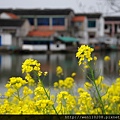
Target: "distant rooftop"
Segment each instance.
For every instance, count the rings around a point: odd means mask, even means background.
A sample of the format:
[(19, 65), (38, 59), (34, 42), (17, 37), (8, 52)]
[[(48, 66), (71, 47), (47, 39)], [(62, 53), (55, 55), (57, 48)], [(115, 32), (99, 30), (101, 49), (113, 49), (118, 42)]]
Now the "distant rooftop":
[[(19, 19), (19, 17), (12, 13), (6, 12), (2, 12), (6, 14), (11, 18), (14, 19)], [(1, 14), (2, 14), (2, 13), (1, 12)]]
[(22, 26), (25, 21), (26, 20), (16, 19), (0, 19), (0, 27), (18, 27)]
[[(15, 9), (10, 8), (8, 9), (0, 9), (0, 13), (5, 12), (9, 12), (19, 16), (20, 15), (68, 15), (72, 12), (73, 12), (75, 11), (70, 8), (62, 9), (25, 9), (21, 8), (17, 9), (19, 8)], [(89, 18), (98, 18), (103, 14), (101, 13), (76, 13), (75, 16), (87, 16)]]
[(103, 14), (99, 13), (78, 13), (74, 15), (77, 16), (85, 16), (89, 18), (101, 18), (99, 17)]
[(120, 16), (116, 17), (118, 16), (112, 17), (114, 16), (107, 16), (109, 17), (104, 17), (105, 21), (120, 21)]
[(11, 8), (7, 8), (9, 9), (0, 9), (0, 14), (4, 12), (10, 12), (11, 13), (13, 9)]
[(71, 9), (0, 9), (0, 13), (5, 12), (9, 12), (13, 13), (17, 15), (69, 15), (71, 11), (72, 12), (74, 11)]

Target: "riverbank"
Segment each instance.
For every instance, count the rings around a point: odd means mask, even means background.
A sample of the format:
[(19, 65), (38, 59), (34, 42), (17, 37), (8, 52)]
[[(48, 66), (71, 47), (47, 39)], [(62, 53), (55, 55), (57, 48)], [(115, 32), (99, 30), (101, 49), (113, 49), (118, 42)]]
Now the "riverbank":
[(77, 48), (76, 50), (62, 50), (56, 51), (58, 50), (54, 51), (56, 50), (52, 51), (38, 51), (24, 50), (20, 49), (12, 50), (4, 49), (0, 49), (0, 53), (13, 54), (34, 54), (43, 53), (47, 54), (56, 53), (73, 53), (77, 52)]
[[(77, 49), (72, 50), (74, 49), (70, 50), (64, 50), (54, 51), (56, 50), (52, 51), (38, 51), (24, 50), (20, 49), (12, 50), (4, 49), (0, 49), (0, 54), (3, 54), (1, 53), (6, 54), (38, 54), (42, 53), (43, 55), (43, 53), (47, 54), (60, 53), (76, 53), (77, 51)], [(120, 49), (96, 49), (93, 51), (97, 52), (101, 52), (110, 51), (120, 51)]]

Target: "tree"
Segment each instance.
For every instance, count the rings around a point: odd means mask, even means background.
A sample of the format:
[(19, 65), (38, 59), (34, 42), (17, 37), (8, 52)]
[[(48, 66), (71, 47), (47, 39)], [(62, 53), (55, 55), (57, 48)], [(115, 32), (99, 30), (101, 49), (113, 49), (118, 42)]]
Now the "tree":
[(115, 12), (120, 12), (120, 0), (107, 0), (107, 2), (110, 8)]
[[(113, 13), (120, 12), (120, 0), (90, 0), (87, 3), (89, 4), (84, 4), (83, 5), (84, 1), (87, 1), (89, 0), (86, 0), (76, 0), (78, 5), (79, 5), (80, 11), (83, 12), (100, 12), (106, 15), (115, 14)], [(90, 2), (94, 2), (93, 3), (91, 6), (91, 4), (89, 5)]]

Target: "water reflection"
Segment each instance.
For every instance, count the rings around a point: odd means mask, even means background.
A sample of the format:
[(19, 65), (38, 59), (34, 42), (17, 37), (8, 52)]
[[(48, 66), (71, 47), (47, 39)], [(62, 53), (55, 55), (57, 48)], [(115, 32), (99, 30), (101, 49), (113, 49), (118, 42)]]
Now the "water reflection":
[[(10, 77), (16, 76), (20, 76), (24, 77), (21, 72), (21, 66), (23, 61), (28, 58), (33, 58), (37, 60), (41, 63), (41, 67), (42, 71), (48, 71), (49, 73), (45, 80), (44, 79), (44, 83), (47, 87), (48, 85), (52, 86), (54, 82), (58, 80), (57, 76), (56, 75), (56, 68), (59, 64), (64, 70), (64, 77), (70, 76), (72, 72), (76, 72), (77, 74), (77, 76), (75, 78), (77, 85), (82, 86), (86, 79), (86, 72), (83, 73), (80, 66), (78, 66), (77, 57), (76, 59), (75, 54), (67, 54), (55, 53), (53, 54), (32, 54), (22, 55), (14, 54), (10, 55), (6, 54), (1, 54), (0, 57), (0, 93), (4, 93), (5, 90), (4, 85), (6, 84)], [(118, 75), (118, 61), (120, 58), (120, 52), (94, 52), (94, 56), (95, 54), (98, 58), (97, 62), (96, 63), (97, 68), (101, 69), (100, 70), (98, 73), (100, 73), (100, 75), (104, 75), (105, 79), (105, 82), (109, 84), (113, 82)], [(111, 57), (111, 61), (107, 62), (104, 62), (103, 59), (105, 55), (109, 55)], [(93, 65), (94, 67), (94, 64)]]

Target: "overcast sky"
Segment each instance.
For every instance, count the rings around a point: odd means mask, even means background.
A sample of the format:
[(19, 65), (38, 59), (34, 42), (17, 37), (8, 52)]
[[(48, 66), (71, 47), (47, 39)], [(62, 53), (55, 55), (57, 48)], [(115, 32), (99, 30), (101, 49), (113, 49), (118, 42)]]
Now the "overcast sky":
[(105, 12), (109, 12), (110, 10), (108, 5), (106, 1), (107, 0), (0, 0), (0, 8), (38, 8), (42, 9), (47, 8), (69, 8), (73, 9), (76, 13), (79, 12), (100, 12), (98, 11)]
[[(79, 12), (81, 11), (81, 7), (84, 12), (86, 8), (87, 10), (90, 6), (93, 11), (95, 9), (93, 8), (98, 6), (98, 2), (96, 1), (104, 1), (102, 0), (0, 0), (0, 8), (40, 8), (44, 9), (45, 8), (72, 8), (75, 12)], [(99, 8), (97, 9), (102, 9), (100, 8)], [(82, 4), (79, 3), (81, 2)]]

